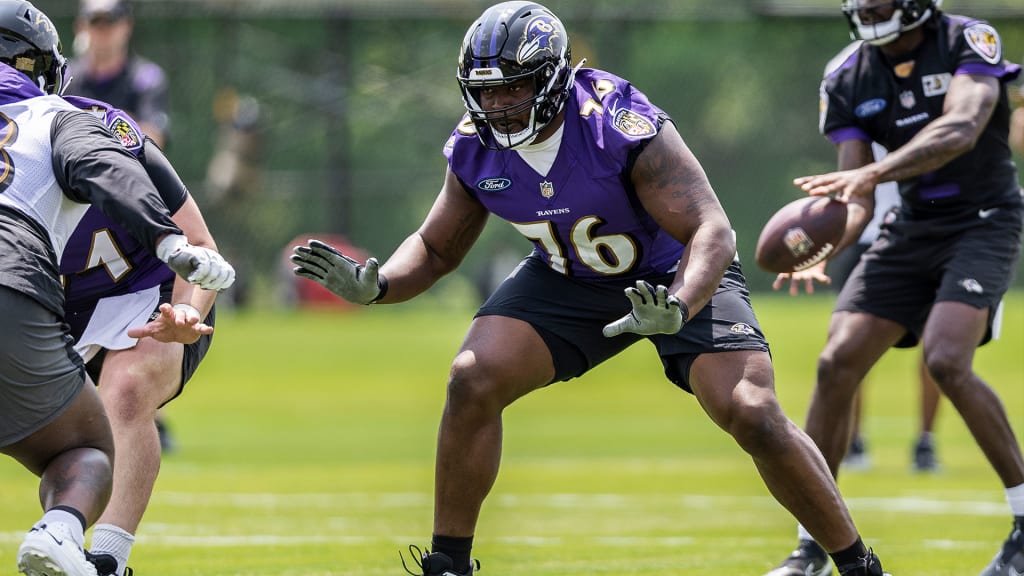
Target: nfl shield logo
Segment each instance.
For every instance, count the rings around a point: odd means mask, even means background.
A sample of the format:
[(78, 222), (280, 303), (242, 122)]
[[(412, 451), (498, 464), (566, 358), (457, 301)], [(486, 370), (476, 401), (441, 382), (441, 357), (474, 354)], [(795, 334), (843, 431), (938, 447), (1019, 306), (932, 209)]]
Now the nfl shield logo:
[(913, 108), (916, 103), (915, 96), (912, 90), (907, 90), (900, 93), (899, 98), (901, 104), (904, 108), (909, 109)]
[(553, 184), (548, 181), (543, 181), (540, 185), (540, 189), (541, 193), (544, 198), (552, 198), (554, 194)]

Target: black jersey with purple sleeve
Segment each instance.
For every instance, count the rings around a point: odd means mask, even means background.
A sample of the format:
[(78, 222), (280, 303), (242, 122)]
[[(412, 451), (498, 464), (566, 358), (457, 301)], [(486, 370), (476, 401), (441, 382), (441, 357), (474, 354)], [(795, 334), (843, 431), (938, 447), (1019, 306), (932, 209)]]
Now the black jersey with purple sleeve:
[[(60, 261), (60, 271), (63, 280), (68, 317), (73, 317), (75, 312), (92, 309), (100, 298), (130, 293), (159, 285), (174, 278), (173, 272), (123, 228), (114, 222), (95, 206), (91, 206), (71, 235)], [(142, 160), (145, 141), (141, 130), (133, 119), (123, 111), (103, 102), (79, 96), (64, 96), (67, 102), (98, 117), (121, 143), (124, 148)], [(161, 197), (173, 215), (187, 199), (185, 189), (167, 186), (157, 186)]]
[(1020, 75), (1021, 66), (1005, 61), (998, 32), (987, 22), (962, 16), (943, 14), (925, 26), (925, 39), (916, 50), (899, 60), (891, 60), (876, 47), (864, 42), (849, 51), (844, 60), (824, 78), (821, 88), (821, 109), (820, 130), (834, 143), (855, 139), (878, 142), (891, 151), (903, 146), (925, 126), (942, 115), (945, 97), (953, 77), (964, 74), (996, 77), (1002, 85), (999, 101), (974, 148), (935, 171), (899, 183), (904, 213), (911, 220), (951, 217), (975, 212), (980, 208), (1019, 203), (1020, 195), (1016, 169), (1008, 143), (1009, 109), (1006, 84)]
[(558, 152), (548, 174), (539, 174), (514, 150), (489, 150), (481, 144), (469, 119), (465, 116), (443, 148), (450, 167), (465, 189), (491, 212), (509, 222), (532, 243), (553, 270), (569, 276), (592, 281), (636, 279), (673, 270), (685, 248), (657, 225), (640, 203), (632, 187), (629, 171), (635, 156), (670, 118), (625, 80), (600, 70), (580, 69), (565, 107), (565, 118)]

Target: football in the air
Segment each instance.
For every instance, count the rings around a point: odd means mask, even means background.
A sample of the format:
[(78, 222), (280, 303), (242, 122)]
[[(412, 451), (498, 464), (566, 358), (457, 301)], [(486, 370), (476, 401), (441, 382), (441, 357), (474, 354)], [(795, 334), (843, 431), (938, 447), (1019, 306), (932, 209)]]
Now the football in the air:
[(771, 273), (789, 273), (806, 269), (829, 257), (843, 237), (847, 215), (847, 205), (843, 202), (827, 197), (807, 196), (786, 204), (773, 215), (762, 229), (756, 248), (755, 259), (759, 267)]

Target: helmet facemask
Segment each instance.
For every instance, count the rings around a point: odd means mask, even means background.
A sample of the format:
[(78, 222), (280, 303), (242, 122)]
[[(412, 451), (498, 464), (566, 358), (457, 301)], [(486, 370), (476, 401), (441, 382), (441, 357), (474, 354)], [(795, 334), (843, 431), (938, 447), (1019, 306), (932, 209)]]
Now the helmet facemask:
[[(842, 10), (848, 21), (851, 31), (851, 38), (863, 40), (873, 45), (880, 46), (893, 42), (903, 33), (919, 27), (933, 15), (933, 9), (941, 5), (941, 0), (894, 0), (887, 2), (873, 2), (869, 0), (842, 0)], [(887, 19), (881, 20), (873, 18), (865, 24), (862, 14), (890, 7), (894, 9)]]

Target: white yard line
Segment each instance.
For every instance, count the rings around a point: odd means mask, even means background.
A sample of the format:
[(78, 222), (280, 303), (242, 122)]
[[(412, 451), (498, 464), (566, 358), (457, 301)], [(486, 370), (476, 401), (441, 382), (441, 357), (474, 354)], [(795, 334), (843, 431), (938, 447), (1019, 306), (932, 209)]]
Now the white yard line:
[[(329, 514), (334, 509), (345, 509), (431, 507), (432, 497), (427, 493), (261, 494), (233, 494), (170, 492), (154, 494), (154, 501), (164, 506), (184, 508), (310, 508)], [(775, 508), (779, 505), (770, 497), (684, 495), (559, 494), (547, 495), (503, 495), (493, 498), (495, 505), (506, 508), (552, 509), (557, 510), (583, 508), (609, 510), (622, 509), (641, 510), (645, 507), (655, 507), (661, 511), (672, 508), (703, 511), (711, 509), (760, 509)], [(196, 534), (196, 524), (147, 522), (146, 529), (137, 537), (140, 543), (172, 547), (248, 547), (323, 544), (346, 546), (363, 546), (384, 543), (402, 545), (420, 540), (415, 536), (374, 537), (345, 535), (344, 525), (335, 531), (328, 520), (329, 533), (295, 535), (259, 534), (224, 535), (212, 534)], [(990, 501), (944, 500), (926, 498), (892, 497), (888, 498), (847, 498), (848, 507), (856, 511), (880, 511), (927, 515), (947, 515), (997, 517), (1009, 515), (1007, 504)], [(573, 535), (567, 539), (605, 547), (681, 547), (701, 544), (699, 539), (684, 537), (618, 537)], [(495, 539), (499, 543), (518, 546), (549, 547), (564, 545), (566, 540), (558, 537), (522, 535)], [(924, 548), (965, 550), (992, 547), (991, 541), (944, 539), (921, 541)], [(0, 532), (0, 544), (18, 544), (24, 538), (24, 531)], [(764, 540), (737, 538), (735, 544)]]

